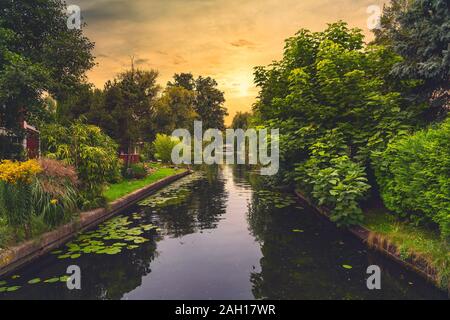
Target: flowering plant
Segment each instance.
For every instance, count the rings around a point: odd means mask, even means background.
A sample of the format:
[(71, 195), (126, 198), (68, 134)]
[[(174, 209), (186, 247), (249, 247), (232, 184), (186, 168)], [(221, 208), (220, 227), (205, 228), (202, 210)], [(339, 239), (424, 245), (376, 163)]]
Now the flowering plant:
[(0, 161), (0, 181), (10, 184), (14, 185), (21, 182), (28, 184), (32, 183), (32, 178), (38, 174), (42, 172), (42, 168), (39, 163), (35, 160), (29, 160), (25, 162), (21, 162), (8, 160)]

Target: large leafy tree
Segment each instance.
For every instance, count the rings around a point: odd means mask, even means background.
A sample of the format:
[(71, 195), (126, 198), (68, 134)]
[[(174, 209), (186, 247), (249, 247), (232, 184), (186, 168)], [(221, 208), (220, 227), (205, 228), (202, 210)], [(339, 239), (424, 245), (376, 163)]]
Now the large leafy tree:
[(252, 115), (250, 112), (237, 112), (233, 118), (231, 128), (236, 129), (242, 129), (246, 130), (250, 125), (250, 123)]
[(392, 73), (397, 79), (418, 80), (421, 85), (417, 87), (416, 93), (418, 97), (431, 102), (429, 112), (432, 118), (444, 114), (450, 106), (450, 2), (446, 0), (391, 0), (390, 4), (385, 7), (381, 22), (382, 29), (375, 31), (377, 43), (389, 46), (404, 59), (393, 67)]
[(20, 125), (21, 120), (39, 119), (40, 115), (45, 109), (42, 99), (44, 91), (59, 99), (63, 98), (79, 84), (83, 82), (85, 73), (94, 65), (92, 53), (93, 45), (83, 34), (81, 29), (67, 29), (67, 22), (68, 17), (65, 11), (65, 4), (59, 0), (25, 0), (21, 1), (5, 0), (0, 2), (0, 124), (4, 131), (2, 135), (0, 145), (0, 157), (11, 157), (18, 156), (19, 148), (15, 148), (11, 137), (15, 137), (16, 141), (20, 141), (24, 133)]
[(410, 105), (395, 88), (403, 86), (407, 87), (408, 83), (393, 84), (385, 73), (400, 60), (393, 52), (385, 48), (376, 46), (364, 47), (362, 31), (358, 29), (349, 29), (345, 22), (330, 24), (326, 31), (313, 33), (303, 29), (295, 36), (287, 40), (283, 59), (267, 67), (258, 67), (255, 72), (256, 82), (260, 89), (259, 99), (255, 106), (256, 117), (266, 126), (280, 129), (281, 136), (280, 147), (283, 169), (283, 178), (291, 181), (295, 179), (303, 190), (307, 192), (321, 204), (325, 204), (334, 209), (334, 219), (341, 224), (356, 223), (362, 214), (356, 204), (367, 191), (366, 171), (369, 166), (370, 153), (374, 150), (383, 149), (389, 140), (400, 132), (415, 124), (415, 119), (421, 111), (421, 105)]
[(174, 130), (179, 128), (192, 129), (194, 120), (198, 117), (194, 106), (195, 96), (194, 92), (178, 86), (168, 86), (161, 97), (156, 104), (155, 113), (151, 120), (153, 129), (155, 133), (162, 133), (170, 135)]
[(113, 81), (109, 81), (105, 86), (103, 111), (101, 114), (104, 118), (98, 120), (105, 124), (105, 131), (119, 143), (122, 151), (130, 153), (131, 149), (135, 143), (148, 139), (153, 130), (149, 125), (149, 120), (153, 117), (158, 94), (160, 89), (156, 82), (158, 74), (155, 70), (149, 71), (132, 69), (122, 73)]
[(195, 101), (194, 106), (196, 112), (203, 123), (203, 127), (207, 129), (212, 128), (222, 130), (226, 129), (225, 128), (224, 118), (228, 115), (226, 108), (224, 106), (225, 100), (224, 93), (218, 89), (218, 83), (213, 78), (200, 76), (196, 79), (194, 79), (193, 75), (189, 73), (182, 73), (174, 75), (174, 81), (168, 83), (168, 86), (178, 86), (195, 92)]

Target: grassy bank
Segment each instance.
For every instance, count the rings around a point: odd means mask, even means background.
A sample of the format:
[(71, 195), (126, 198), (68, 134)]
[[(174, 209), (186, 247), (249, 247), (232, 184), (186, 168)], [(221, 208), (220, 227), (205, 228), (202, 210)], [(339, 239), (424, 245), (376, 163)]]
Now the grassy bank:
[(374, 233), (369, 240), (369, 244), (374, 241), (380, 243), (384, 243), (388, 246), (391, 244), (397, 247), (397, 253), (403, 260), (411, 260), (419, 263), (434, 271), (437, 279), (442, 289), (448, 289), (450, 277), (450, 246), (443, 240), (439, 236), (438, 231), (423, 227), (415, 226), (411, 224), (400, 221), (388, 213), (386, 209), (380, 208), (375, 209), (367, 209), (364, 226)]
[(104, 193), (104, 195), (108, 202), (114, 201), (126, 195), (167, 177), (180, 173), (184, 171), (184, 169), (178, 169), (158, 167), (155, 172), (144, 178), (138, 180), (134, 179), (130, 180), (124, 180), (116, 184), (110, 185)]

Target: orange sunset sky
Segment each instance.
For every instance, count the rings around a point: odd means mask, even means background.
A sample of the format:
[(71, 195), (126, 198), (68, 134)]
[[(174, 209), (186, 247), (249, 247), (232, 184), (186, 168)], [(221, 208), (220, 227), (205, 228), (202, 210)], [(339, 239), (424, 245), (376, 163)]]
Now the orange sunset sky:
[(371, 5), (379, 5), (381, 8), (386, 1), (369, 0), (175, 0), (68, 0), (68, 5), (73, 4), (80, 6), (83, 20), (87, 25), (83, 31), (96, 45), (94, 52), (98, 65), (88, 74), (89, 80), (102, 89), (105, 82), (130, 66), (130, 57), (134, 57), (136, 66), (142, 69), (155, 69), (160, 72), (159, 83), (164, 86), (174, 73), (191, 72), (195, 75), (211, 76), (218, 81), (220, 89), (225, 92), (226, 104), (230, 114), (226, 121), (228, 125), (236, 111), (249, 111), (257, 95), (257, 90), (253, 83), (253, 67), (260, 65), (266, 65), (281, 58), (285, 38), (294, 35), (301, 27), (316, 31), (324, 29), (327, 23), (342, 20), (346, 21), (353, 27), (359, 27), (365, 32), (367, 41), (373, 39), (367, 25), (367, 20), (370, 15), (366, 9)]

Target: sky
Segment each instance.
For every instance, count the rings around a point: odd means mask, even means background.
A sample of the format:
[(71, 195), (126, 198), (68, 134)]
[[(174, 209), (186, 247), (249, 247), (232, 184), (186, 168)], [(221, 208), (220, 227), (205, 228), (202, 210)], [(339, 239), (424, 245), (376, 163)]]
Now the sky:
[(101, 89), (106, 81), (112, 79), (119, 73), (130, 67), (132, 56), (136, 66), (142, 69), (155, 69), (159, 71), (159, 83), (163, 86), (172, 78), (175, 73), (190, 72), (197, 76), (210, 76), (216, 79), (219, 85), (219, 89), (225, 92), (226, 106), (230, 114), (226, 120), (229, 125), (236, 111), (250, 111), (259, 90), (253, 85), (253, 70), (255, 66), (267, 65), (281, 58), (285, 39), (294, 35), (301, 27), (316, 31), (324, 30), (327, 23), (344, 20), (352, 27), (361, 28), (366, 35), (366, 41), (372, 40), (372, 35), (366, 24), (371, 14), (366, 12), (370, 5), (383, 6), (384, 0), (185, 0), (67, 0), (68, 5), (74, 4), (80, 7), (83, 21), (88, 25), (84, 29), (85, 34), (96, 44), (94, 52), (97, 64), (88, 74), (89, 81)]

